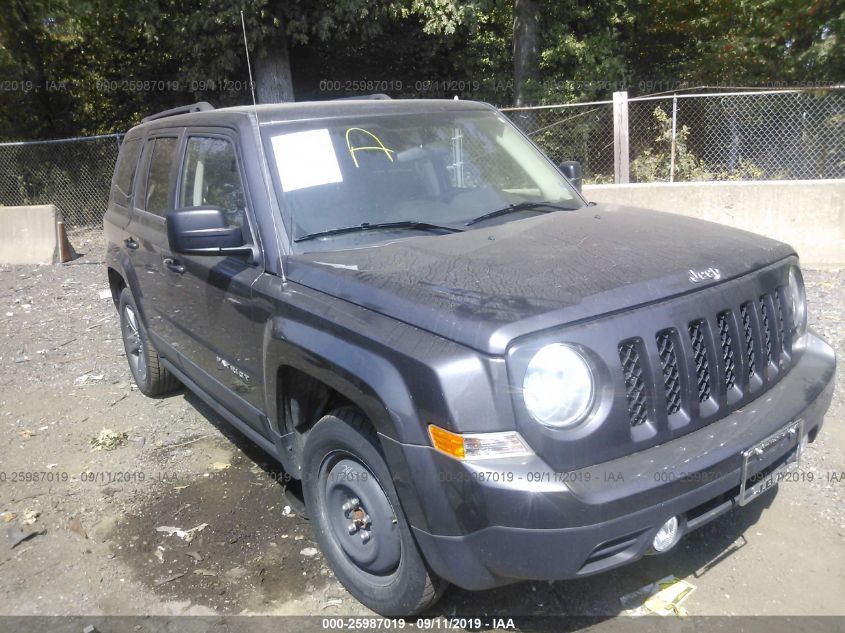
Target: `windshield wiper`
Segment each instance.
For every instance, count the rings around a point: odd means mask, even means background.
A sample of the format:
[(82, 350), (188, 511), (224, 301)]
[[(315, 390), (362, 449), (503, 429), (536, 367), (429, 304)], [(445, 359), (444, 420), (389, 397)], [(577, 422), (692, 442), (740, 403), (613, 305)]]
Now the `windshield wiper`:
[(375, 230), (406, 229), (432, 231), (436, 230), (454, 233), (463, 231), (465, 229), (452, 226), (435, 224), (421, 221), (398, 221), (394, 222), (370, 223), (366, 222), (359, 225), (338, 228), (321, 231), (308, 234), (293, 239), (296, 243), (320, 237)]
[(549, 208), (553, 210), (566, 210), (570, 211), (575, 210), (574, 208), (551, 202), (526, 202), (513, 203), (503, 208), (486, 213), (473, 219), (466, 223), (467, 226), (492, 218), (516, 212), (528, 210), (537, 210), (541, 208)]

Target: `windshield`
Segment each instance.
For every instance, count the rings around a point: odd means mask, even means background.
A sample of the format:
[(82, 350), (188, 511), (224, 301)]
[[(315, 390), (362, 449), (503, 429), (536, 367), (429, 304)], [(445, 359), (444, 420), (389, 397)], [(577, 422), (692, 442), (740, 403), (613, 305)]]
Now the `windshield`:
[(271, 124), (263, 126), (263, 134), (274, 182), (282, 204), (286, 224), (297, 252), (353, 248), (398, 238), (444, 234), (527, 217), (539, 213), (580, 207), (582, 202), (556, 168), (503, 115), (491, 110), (375, 115)]

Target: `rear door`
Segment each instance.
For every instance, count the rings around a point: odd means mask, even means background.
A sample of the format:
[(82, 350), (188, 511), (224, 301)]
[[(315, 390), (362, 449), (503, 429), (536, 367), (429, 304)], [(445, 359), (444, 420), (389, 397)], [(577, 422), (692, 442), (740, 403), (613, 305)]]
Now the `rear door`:
[(125, 139), (121, 145), (117, 162), (111, 185), (109, 203), (105, 216), (105, 223), (123, 230), (129, 223), (131, 216), (131, 192), (133, 191), (143, 138), (136, 137)]
[(156, 348), (166, 357), (174, 339), (174, 332), (166, 317), (166, 304), (169, 298), (166, 262), (171, 257), (166, 230), (165, 217), (168, 210), (172, 208), (175, 200), (175, 188), (182, 136), (181, 130), (156, 130), (150, 134), (144, 144), (140, 170), (134, 194), (132, 219), (126, 230), (128, 234), (125, 244), (133, 265), (138, 303), (149, 334)]
[[(126, 229), (131, 220), (131, 206), (132, 200), (131, 193), (134, 187), (139, 165), (139, 158), (143, 144), (143, 139), (136, 136), (125, 140), (121, 146), (111, 186), (108, 205), (104, 218), (104, 231), (106, 240), (107, 260), (109, 266), (114, 266), (125, 275), (132, 266), (127, 267), (127, 246), (129, 235)], [(120, 297), (114, 296), (115, 304)]]
[[(169, 299), (163, 307), (163, 317), (167, 322), (173, 345), (183, 356), (183, 368), (198, 384), (239, 417), (263, 434), (267, 433), (261, 409), (263, 405), (261, 354), (263, 327), (254, 320), (252, 285), (263, 271), (259, 248), (254, 248), (255, 256), (195, 256), (176, 254), (171, 256), (172, 265), (164, 267)], [(240, 227), (246, 244), (258, 245), (240, 154), (238, 134), (227, 128), (188, 128), (183, 146), (176, 195), (176, 208), (220, 208), (231, 225)]]

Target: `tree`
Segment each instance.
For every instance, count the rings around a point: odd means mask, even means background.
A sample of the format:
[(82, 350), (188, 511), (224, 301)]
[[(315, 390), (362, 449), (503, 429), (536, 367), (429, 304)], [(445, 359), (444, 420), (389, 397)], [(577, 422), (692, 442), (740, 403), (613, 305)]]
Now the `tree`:
[(845, 74), (845, 5), (834, 0), (722, 0), (699, 3), (679, 3), (673, 0), (656, 0), (641, 7), (637, 20), (643, 25), (635, 44), (640, 56), (632, 61), (642, 75), (669, 77), (697, 84), (755, 85), (774, 82), (793, 82), (840, 81)]
[(294, 94), (287, 37), (283, 29), (277, 29), (267, 35), (260, 50), (256, 53), (255, 64), (255, 81), (257, 100), (262, 103), (277, 103), (294, 101)]
[[(776, 81), (840, 81), (845, 74), (845, 5), (835, 0), (716, 0), (709, 2), (590, 0), (327, 0), (319, 4), (308, 0), (242, 0), (257, 96), (264, 103), (302, 98), (321, 99), (336, 94), (319, 88), (322, 79), (397, 80), (372, 90), (406, 97), (459, 96), (491, 101), (499, 105), (600, 99), (628, 85), (639, 94), (671, 89), (681, 83), (751, 85)], [(0, 91), (0, 136), (17, 139), (122, 131), (146, 114), (201, 99), (222, 107), (251, 101), (239, 10), (224, 0), (10, 0), (0, 14), (0, 80), (26, 89)], [(430, 89), (446, 79), (465, 81), (469, 87)]]
[(532, 82), (536, 82), (539, 78), (540, 30), (540, 4), (538, 0), (513, 0), (513, 60), (514, 92), (517, 107), (523, 105), (527, 102)]
[[(292, 63), (292, 55), (297, 47), (330, 43), (335, 45), (335, 55), (352, 39), (363, 41), (377, 40), (397, 19), (412, 19), (420, 15), (429, 20), (458, 20), (461, 12), (446, 0), (429, 4), (414, 0), (395, 1), (337, 0), (332, 2), (316, 3), (306, 0), (292, 0), (282, 3), (274, 3), (269, 0), (249, 0), (243, 7), (250, 52), (254, 65), (254, 77), (258, 99), (262, 102), (292, 101), (294, 97)], [(182, 42), (191, 52), (191, 58), (201, 67), (212, 66), (212, 76), (223, 76), (243, 67), (243, 61), (225, 55), (221, 60), (207, 54), (209, 50), (243, 51), (239, 16), (225, 0), (214, 0), (202, 3), (202, 9), (187, 11), (182, 1), (170, 0), (170, 17), (178, 22), (184, 35)]]
[(66, 52), (72, 44), (73, 36), (69, 21), (53, 14), (51, 6), (65, 7), (64, 2), (51, 3), (39, 0), (13, 0), (0, 13), (0, 77), (7, 84), (0, 97), (0, 134), (6, 133), (3, 128), (32, 128), (36, 134), (61, 135), (69, 130), (64, 114), (70, 105), (62, 79), (66, 68)]

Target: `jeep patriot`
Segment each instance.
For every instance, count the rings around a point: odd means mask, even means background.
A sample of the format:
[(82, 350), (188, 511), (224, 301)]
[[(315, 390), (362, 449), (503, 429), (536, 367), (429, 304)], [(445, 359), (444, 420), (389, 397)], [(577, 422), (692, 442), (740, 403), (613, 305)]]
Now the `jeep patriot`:
[(313, 531), (332, 570), (352, 595), (379, 614), (405, 617), (433, 605), (449, 583), (477, 591), (527, 579), (565, 579), (595, 574), (672, 548), (685, 534), (735, 507), (755, 502), (795, 466), (806, 443), (815, 441), (832, 396), (835, 362), (832, 348), (807, 328), (807, 307), (798, 257), (790, 246), (755, 234), (673, 214), (587, 202), (581, 194), (578, 163), (554, 164), (507, 118), (490, 105), (466, 101), (364, 99), (214, 109), (205, 102), (153, 115), (127, 133), (116, 166), (105, 223), (108, 274), (131, 374), (144, 395), (161, 396), (183, 384), (299, 479)]

